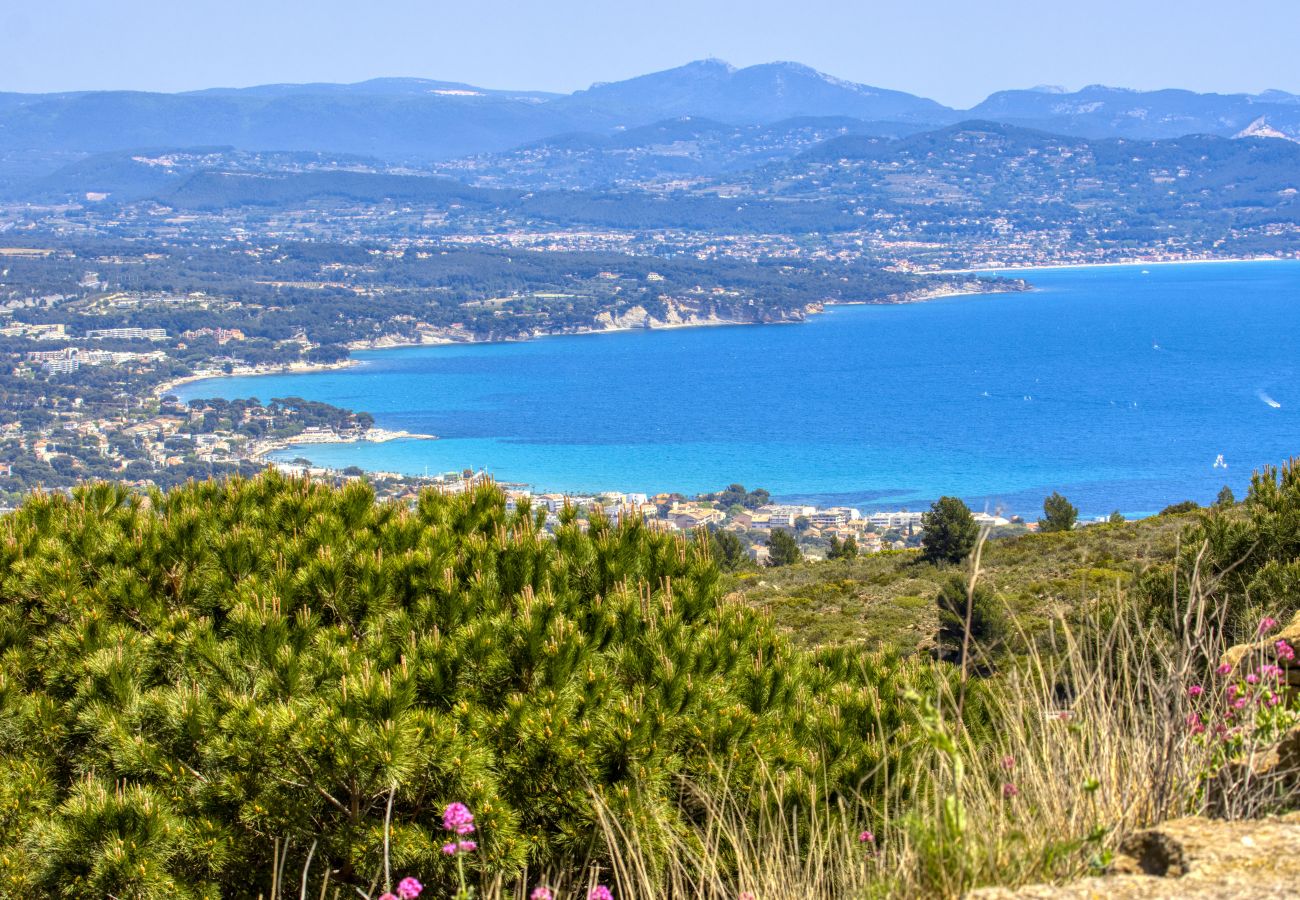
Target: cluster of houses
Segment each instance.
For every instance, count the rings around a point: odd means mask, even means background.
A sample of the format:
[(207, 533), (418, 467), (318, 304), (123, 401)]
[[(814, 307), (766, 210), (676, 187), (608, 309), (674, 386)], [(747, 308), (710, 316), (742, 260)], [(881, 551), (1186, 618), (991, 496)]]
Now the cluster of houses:
[[(507, 489), (508, 504), (513, 507), (526, 498), (533, 507), (547, 509), (549, 525), (567, 503), (581, 511), (598, 506), (610, 516), (637, 516), (662, 528), (691, 533), (703, 528), (730, 531), (748, 540), (751, 559), (765, 563), (768, 549), (764, 540), (774, 531), (783, 530), (808, 543), (837, 539), (844, 542), (851, 538), (861, 552), (878, 552), (885, 549), (901, 549), (923, 532), (922, 512), (903, 510), (862, 513), (858, 508), (844, 506), (820, 507), (814, 505), (770, 503), (751, 509), (727, 509), (711, 501), (682, 499), (680, 495), (609, 492), (587, 496), (576, 496), (557, 493), (534, 494), (524, 489)], [(1010, 519), (986, 513), (975, 513), (978, 524), (994, 527), (1009, 525)]]
[(131, 362), (143, 362), (156, 363), (166, 359), (166, 354), (162, 351), (137, 352), (94, 350), (75, 347), (66, 347), (58, 350), (29, 352), (25, 355), (28, 362), (38, 364), (49, 374), (68, 374), (76, 372), (82, 366), (115, 365)]
[(193, 329), (182, 332), (181, 338), (185, 340), (192, 340), (205, 337), (213, 337), (219, 345), (224, 345), (232, 341), (244, 341), (246, 337), (243, 331), (237, 328), (203, 327), (197, 329)]

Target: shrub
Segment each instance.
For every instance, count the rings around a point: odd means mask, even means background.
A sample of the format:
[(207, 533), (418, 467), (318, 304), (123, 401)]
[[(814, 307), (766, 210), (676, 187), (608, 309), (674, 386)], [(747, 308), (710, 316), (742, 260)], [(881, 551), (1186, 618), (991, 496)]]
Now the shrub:
[(1152, 617), (1174, 631), (1185, 629), (1189, 598), (1188, 585), (1196, 579), (1213, 600), (1210, 611), (1213, 625), (1234, 640), (1249, 639), (1262, 611), (1285, 618), (1300, 610), (1300, 459), (1292, 459), (1280, 468), (1270, 467), (1253, 474), (1246, 501), (1237, 508), (1217, 505), (1201, 512), (1199, 519), (1184, 531), (1181, 556), (1171, 564), (1156, 567), (1142, 579), (1143, 599)]
[[(693, 814), (680, 789), (726, 776), (747, 784), (766, 776), (790, 788), (786, 796), (846, 796), (898, 767), (912, 739), (909, 711), (898, 692), (935, 677), (890, 657), (794, 651), (757, 612), (722, 601), (708, 544), (594, 516), (585, 530), (567, 514), (552, 541), (525, 503), (510, 514), (499, 489), (485, 486), (455, 497), (424, 493), (415, 508), (379, 503), (362, 481), (337, 489), (269, 474), (254, 479), (198, 484), (145, 497), (106, 483), (80, 488), (71, 497), (35, 495), (0, 525), (0, 771), (7, 775), (0, 818), (0, 893), (11, 896), (120, 897), (246, 895), (290, 855), (315, 851), (314, 872), (332, 872), (335, 884), (370, 885), (381, 863), (387, 833), (393, 865), (441, 888), (454, 887), (459, 863), (499, 875), (571, 865), (604, 852), (597, 809), (609, 810), (660, 853)], [(470, 804), (482, 838), (471, 861), (444, 856), (438, 811), (452, 799)]]

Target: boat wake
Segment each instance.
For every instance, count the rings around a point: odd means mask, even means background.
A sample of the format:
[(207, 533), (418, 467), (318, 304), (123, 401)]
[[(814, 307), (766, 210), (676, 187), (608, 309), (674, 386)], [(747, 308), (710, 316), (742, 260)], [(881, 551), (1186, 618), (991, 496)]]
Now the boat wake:
[(1281, 408), (1281, 404), (1275, 400), (1265, 392), (1261, 391), (1258, 394), (1259, 399), (1271, 408), (1277, 409)]

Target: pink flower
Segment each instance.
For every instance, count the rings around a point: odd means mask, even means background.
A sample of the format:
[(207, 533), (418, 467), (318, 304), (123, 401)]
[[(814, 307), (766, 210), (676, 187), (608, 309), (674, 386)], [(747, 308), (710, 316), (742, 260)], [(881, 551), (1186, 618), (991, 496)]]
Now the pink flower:
[(1004, 798), (1009, 799), (1016, 797), (1019, 793), (1018, 789), (1014, 783), (1007, 782), (1003, 786), (1002, 791)]
[(399, 900), (396, 896), (390, 892), (387, 892), (379, 896), (378, 900)]
[(1236, 709), (1241, 709), (1246, 706), (1249, 698), (1243, 695), (1235, 700), (1232, 705)]
[(1274, 693), (1272, 693), (1268, 696), (1267, 705), (1271, 707), (1279, 704), (1281, 700), (1281, 695)]
[(406, 877), (398, 884), (397, 893), (402, 900), (414, 900), (418, 898), (423, 889), (423, 885), (418, 880), (413, 877)]
[(1291, 645), (1284, 640), (1279, 640), (1274, 644), (1279, 658), (1288, 661), (1294, 660), (1295, 656), (1295, 652)]
[(474, 832), (474, 817), (464, 804), (457, 802), (453, 802), (446, 807), (443, 814), (443, 820), (444, 828), (459, 835), (466, 835)]
[(530, 895), (530, 900), (554, 900), (554, 893), (547, 887), (543, 886), (539, 886), (532, 891)]
[(1193, 685), (1188, 688), (1187, 692), (1189, 696), (1194, 697), (1201, 696), (1205, 689), (1200, 685)]
[(1186, 718), (1186, 723), (1190, 730), (1195, 734), (1200, 734), (1206, 730), (1198, 714), (1193, 712)]
[(746, 891), (739, 894), (737, 900), (757, 900), (753, 892)]
[(453, 855), (457, 853), (457, 845), (454, 843), (450, 843), (442, 846), (441, 850), (444, 854)]
[(475, 841), (458, 841), (458, 850), (462, 852), (471, 852), (477, 849), (477, 845)]
[(874, 834), (868, 830), (864, 830), (859, 834), (858, 839), (859, 843), (874, 843)]
[(1232, 700), (1239, 694), (1239, 686), (1235, 684), (1232, 684), (1227, 687), (1226, 694), (1228, 699)]
[(1221, 676), (1225, 676), (1231, 673), (1233, 667), (1227, 663), (1223, 663), (1216, 670), (1217, 674)]
[(1246, 676), (1246, 682), (1250, 684), (1257, 684), (1259, 681), (1259, 676), (1252, 672)]
[(591, 889), (588, 895), (588, 900), (613, 900), (613, 895), (610, 889), (603, 885), (598, 885)]
[(1277, 625), (1277, 621), (1270, 617), (1265, 617), (1260, 622), (1258, 628), (1258, 633), (1262, 635), (1274, 629)]
[(1005, 755), (1001, 761), (1002, 768), (1007, 771), (1013, 770), (1016, 764), (1016, 761), (1013, 755)]

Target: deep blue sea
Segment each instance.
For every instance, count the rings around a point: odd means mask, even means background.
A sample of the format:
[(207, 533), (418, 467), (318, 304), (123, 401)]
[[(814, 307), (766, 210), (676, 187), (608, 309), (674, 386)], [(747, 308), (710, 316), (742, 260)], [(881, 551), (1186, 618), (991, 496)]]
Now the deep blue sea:
[(299, 396), (372, 413), (380, 427), (440, 435), (440, 440), (297, 447), (278, 457), (304, 456), (322, 465), (412, 474), (484, 467), (500, 479), (574, 493), (601, 489), (700, 492), (738, 482), (786, 497), (875, 508), (922, 507), (940, 494), (958, 494), (977, 507), (1036, 516), (1044, 494), (1060, 489), (1085, 515), (1146, 514), (1185, 498), (1208, 503), (1225, 483), (1242, 496), (1252, 470), (1300, 452), (1300, 261), (1081, 268), (1021, 271), (1038, 289), (1030, 293), (956, 297), (909, 305), (837, 307), (802, 324), (646, 331), (555, 337), (522, 343), (426, 347), (358, 353), (358, 367), (319, 373), (214, 379), (178, 389), (181, 398)]

